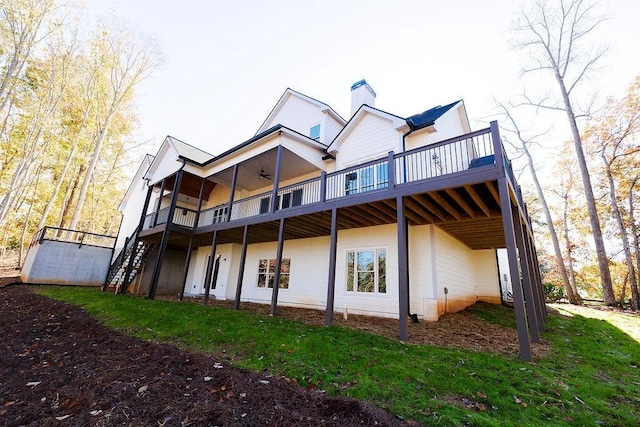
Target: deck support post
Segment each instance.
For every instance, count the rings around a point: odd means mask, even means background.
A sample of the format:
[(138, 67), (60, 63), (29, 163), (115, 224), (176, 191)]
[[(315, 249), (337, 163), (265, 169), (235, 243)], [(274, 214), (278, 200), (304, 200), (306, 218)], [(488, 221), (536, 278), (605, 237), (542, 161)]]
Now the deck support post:
[(185, 262), (183, 270), (182, 283), (181, 290), (179, 296), (179, 300), (182, 301), (184, 297), (185, 290), (189, 267), (191, 259), (193, 249), (194, 231), (198, 226), (199, 219), (202, 206), (203, 193), (205, 188), (206, 178), (202, 178), (195, 218), (194, 221), (194, 226), (190, 236)]
[[(277, 250), (275, 264), (274, 282), (272, 292), (272, 298), (270, 312), (270, 316), (275, 316), (277, 309), (277, 305), (279, 286), (281, 274), (281, 267), (282, 257), (284, 242), (284, 236), (285, 218), (281, 218), (279, 228)], [(267, 284), (268, 287), (268, 281)]]
[(533, 290), (532, 276), (532, 272), (530, 263), (529, 252), (524, 239), (522, 223), (521, 224), (519, 209), (516, 207), (512, 207), (512, 213), (514, 224), (514, 231), (519, 255), (522, 278), (522, 284), (525, 296), (527, 317), (528, 316), (531, 341), (537, 343), (540, 341), (539, 333), (542, 329), (540, 323), (538, 308), (539, 303), (538, 299)]
[(500, 199), (502, 218), (508, 257), (511, 283), (513, 292), (517, 329), (521, 358), (526, 361), (532, 361), (532, 357), (529, 334), (522, 283), (519, 272), (514, 225), (511, 208), (511, 203), (507, 178), (503, 175), (498, 178), (498, 183)]
[(533, 262), (535, 270), (535, 277), (542, 304), (543, 312), (543, 319), (546, 321), (548, 313), (544, 293), (544, 289), (540, 275), (540, 268), (538, 260), (537, 255), (535, 244), (533, 237), (534, 236), (530, 236), (530, 243), (532, 248), (532, 252)]
[(157, 224), (158, 217), (161, 206), (165, 188), (166, 182), (166, 178), (163, 178), (161, 185), (159, 196), (159, 197), (157, 201), (155, 209), (155, 213), (153, 223), (151, 228), (154, 228)]
[(409, 314), (408, 309), (409, 305), (408, 280), (408, 264), (407, 243), (408, 243), (406, 222), (405, 209), (402, 195), (396, 198), (397, 222), (397, 235), (398, 257), (398, 267), (399, 323), (399, 339), (402, 341), (408, 341), (408, 332), (407, 319)]
[(337, 208), (332, 208), (330, 244), (329, 253), (328, 282), (326, 317), (325, 323), (326, 327), (332, 325), (334, 310), (336, 266), (337, 250), (337, 236), (338, 232), (337, 227), (337, 223), (338, 215)]
[(280, 176), (280, 172), (283, 150), (283, 146), (279, 144), (277, 148), (276, 161), (273, 182), (273, 186), (271, 198), (271, 205), (270, 212), (272, 213), (278, 210), (278, 205), (277, 207), (278, 202), (277, 195), (279, 186)]
[(238, 168), (238, 164), (235, 164), (233, 167), (231, 187), (230, 190), (230, 195), (228, 203), (227, 211), (225, 220), (228, 222), (231, 220), (231, 212), (234, 199), (235, 191), (237, 183)]
[(241, 293), (245, 267), (248, 242), (248, 233), (249, 225), (244, 225), (242, 245), (238, 278), (236, 290), (236, 294), (234, 304), (234, 309), (238, 310), (240, 306)]
[(523, 232), (524, 242), (529, 260), (531, 284), (533, 293), (537, 303), (537, 318), (540, 332), (545, 332), (546, 308), (544, 298), (544, 294), (541, 289), (538, 271), (538, 266), (536, 262), (536, 256), (535, 247), (533, 243), (532, 237), (529, 233), (524, 223), (522, 227)]
[[(147, 296), (150, 299), (154, 299), (161, 270), (165, 254), (168, 244), (171, 224), (173, 219), (173, 214), (177, 201), (183, 175), (183, 171), (181, 168), (176, 174), (174, 182), (173, 191), (167, 219), (162, 236), (159, 250), (149, 290)], [(160, 201), (162, 197), (162, 192), (160, 196)], [(157, 213), (156, 215), (156, 221), (157, 219)]]
[(214, 229), (212, 239), (212, 244), (210, 256), (209, 261), (207, 265), (205, 276), (205, 290), (203, 300), (203, 305), (207, 305), (209, 298), (209, 293), (211, 285), (212, 279), (212, 273), (215, 262), (215, 256), (217, 245), (218, 231)]

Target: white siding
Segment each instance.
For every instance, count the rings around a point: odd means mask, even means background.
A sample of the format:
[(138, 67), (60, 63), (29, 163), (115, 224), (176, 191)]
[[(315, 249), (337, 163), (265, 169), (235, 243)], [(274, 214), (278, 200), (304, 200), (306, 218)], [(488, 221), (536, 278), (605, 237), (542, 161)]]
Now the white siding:
[(177, 153), (172, 148), (168, 147), (164, 147), (158, 154), (147, 176), (150, 180), (151, 184), (161, 181), (162, 179), (171, 175), (178, 171), (182, 165), (182, 162), (178, 160)]
[(324, 124), (324, 115), (319, 106), (313, 104), (297, 96), (289, 94), (287, 99), (282, 105), (277, 113), (273, 116), (269, 122), (264, 124), (262, 128), (267, 129), (278, 124), (281, 124), (302, 134), (308, 136), (311, 127), (321, 123), (321, 137), (325, 133)]
[(338, 148), (338, 153), (336, 157), (336, 167), (338, 170), (351, 165), (382, 157), (390, 151), (398, 152), (399, 146), (399, 135), (397, 130), (393, 126), (392, 122), (373, 114), (365, 113), (357, 124), (340, 144)]
[(324, 136), (325, 138), (323, 142), (328, 145), (333, 141), (343, 127), (343, 126), (330, 116), (327, 113), (325, 120), (325, 131)]
[(437, 132), (428, 133), (427, 130), (423, 130), (415, 132), (407, 136), (405, 140), (405, 149), (410, 150), (416, 148), (421, 147), (451, 138), (468, 133), (460, 116), (459, 111), (462, 106), (446, 113), (436, 121), (434, 126)]
[(141, 166), (133, 180), (127, 194), (127, 199), (123, 201), (122, 210), (122, 219), (115, 245), (115, 249), (113, 253), (113, 259), (118, 256), (124, 245), (126, 238), (130, 237), (139, 224), (140, 219), (144, 205), (148, 189), (146, 182), (142, 178), (149, 165), (145, 160)]

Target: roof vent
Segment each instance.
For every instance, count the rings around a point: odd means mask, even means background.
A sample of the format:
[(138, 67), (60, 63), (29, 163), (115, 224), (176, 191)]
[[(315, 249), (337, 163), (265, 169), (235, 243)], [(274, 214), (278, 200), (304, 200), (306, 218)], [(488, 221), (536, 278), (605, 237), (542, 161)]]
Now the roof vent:
[(376, 93), (366, 81), (363, 79), (351, 85), (351, 116), (353, 116), (358, 109), (364, 104), (375, 107), (375, 103)]

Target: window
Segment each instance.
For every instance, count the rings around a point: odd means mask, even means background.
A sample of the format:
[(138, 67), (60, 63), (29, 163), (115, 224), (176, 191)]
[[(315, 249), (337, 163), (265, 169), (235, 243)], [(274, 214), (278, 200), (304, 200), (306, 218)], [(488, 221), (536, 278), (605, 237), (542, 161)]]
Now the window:
[(277, 209), (284, 209), (296, 206), (301, 206), (302, 202), (303, 189), (301, 188), (289, 192), (278, 195), (277, 204)]
[(386, 293), (386, 249), (376, 249), (372, 250), (367, 250), (347, 251), (347, 292), (373, 293)]
[(310, 128), (310, 135), (309, 133), (310, 138), (316, 140), (317, 142), (320, 138), (320, 132), (321, 128), (320, 124), (319, 124)]
[(384, 162), (361, 168), (345, 175), (345, 194), (347, 195), (370, 191), (376, 189), (388, 187), (389, 180), (387, 162)]
[[(274, 259), (260, 259), (259, 262), (257, 286), (259, 288), (273, 288), (275, 276), (276, 260)], [(283, 258), (280, 267), (280, 280), (279, 289), (289, 289), (290, 265), (290, 258)]]

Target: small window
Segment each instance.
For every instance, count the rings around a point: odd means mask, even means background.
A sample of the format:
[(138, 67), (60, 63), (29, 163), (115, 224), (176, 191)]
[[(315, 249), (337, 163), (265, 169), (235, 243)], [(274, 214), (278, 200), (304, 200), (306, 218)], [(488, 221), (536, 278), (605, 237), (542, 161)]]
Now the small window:
[[(273, 288), (275, 277), (276, 259), (260, 259), (259, 262), (257, 286), (259, 288)], [(279, 289), (289, 289), (290, 263), (290, 258), (283, 258), (280, 267), (280, 280)]]
[(310, 128), (310, 138), (316, 140), (317, 142), (320, 138), (320, 131), (321, 127), (320, 124), (319, 124)]

